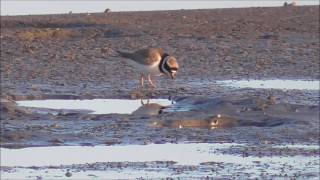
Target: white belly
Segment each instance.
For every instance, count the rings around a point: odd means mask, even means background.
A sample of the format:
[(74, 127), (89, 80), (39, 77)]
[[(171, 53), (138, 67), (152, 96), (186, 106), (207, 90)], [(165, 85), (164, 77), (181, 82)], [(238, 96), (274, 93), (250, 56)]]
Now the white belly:
[(128, 60), (129, 64), (133, 66), (133, 67), (137, 69), (138, 73), (141, 73), (147, 75), (147, 74), (156, 75), (161, 75), (161, 72), (160, 72), (158, 63), (153, 64), (155, 65), (148, 66), (137, 63), (134, 61)]

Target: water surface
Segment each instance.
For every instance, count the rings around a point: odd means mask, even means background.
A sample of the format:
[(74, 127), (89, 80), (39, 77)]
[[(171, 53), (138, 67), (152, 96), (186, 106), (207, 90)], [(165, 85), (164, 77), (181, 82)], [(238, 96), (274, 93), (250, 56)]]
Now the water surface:
[[(1, 148), (1, 166), (20, 166), (24, 167), (33, 166), (53, 166), (79, 164), (101, 162), (140, 162), (163, 161), (173, 161), (180, 165), (198, 165), (205, 162), (218, 162), (242, 164), (250, 164), (254, 161), (261, 161), (268, 162), (270, 161), (282, 163), (295, 163), (295, 161), (299, 161), (300, 163), (309, 161), (313, 159), (317, 161), (317, 157), (305, 157), (303, 158), (299, 156), (285, 157), (274, 156), (272, 157), (245, 157), (229, 154), (223, 154), (215, 152), (218, 149), (231, 148), (234, 146), (245, 146), (244, 144), (228, 143), (219, 144), (209, 143), (169, 144), (130, 145), (102, 146), (65, 146), (43, 147), (32, 147), (20, 149), (13, 149)], [(308, 146), (304, 146), (304, 148), (308, 148)]]
[(31, 107), (38, 108), (59, 109), (78, 110), (80, 109), (93, 111), (92, 114), (108, 114), (112, 113), (123, 114), (130, 114), (136, 110), (144, 104), (142, 103), (155, 103), (164, 106), (170, 106), (173, 102), (167, 99), (157, 99), (143, 100), (143, 102), (140, 100), (117, 99), (101, 99), (81, 100), (77, 100), (55, 99), (53, 100), (35, 100), (17, 101), (18, 106)]
[[(177, 177), (184, 178), (208, 177), (230, 177), (230, 173), (242, 177), (260, 178), (263, 173), (268, 172), (268, 178), (272, 175), (292, 177), (297, 175), (306, 174), (302, 176), (311, 179), (317, 179), (319, 172), (319, 161), (318, 156), (304, 156), (300, 155), (290, 156), (242, 156), (235, 154), (223, 153), (218, 150), (225, 149), (231, 149), (234, 147), (246, 147), (246, 144), (226, 143), (219, 144), (211, 143), (192, 143), (188, 144), (160, 144), (138, 145), (96, 146), (92, 147), (76, 146), (34, 147), (19, 149), (11, 149), (1, 148), (1, 176), (5, 179), (35, 179), (39, 177), (53, 179), (66, 178), (65, 174), (70, 170), (72, 176), (67, 179), (91, 179), (107, 177), (112, 178), (156, 178)], [(127, 163), (134, 162), (159, 162), (142, 166), (132, 164), (118, 167), (118, 165), (102, 165), (100, 166), (94, 163), (107, 163), (109, 162)], [(300, 148), (309, 149), (308, 145), (298, 146)], [(295, 146), (284, 146), (284, 148), (295, 148)], [(174, 169), (180, 169), (183, 171), (178, 171)], [(170, 162), (166, 166), (166, 162)]]
[(225, 86), (229, 86), (241, 88), (255, 88), (274, 89), (297, 90), (319, 90), (320, 82), (319, 80), (286, 80), (276, 79), (272, 79), (270, 80), (231, 80), (217, 81), (218, 84)]

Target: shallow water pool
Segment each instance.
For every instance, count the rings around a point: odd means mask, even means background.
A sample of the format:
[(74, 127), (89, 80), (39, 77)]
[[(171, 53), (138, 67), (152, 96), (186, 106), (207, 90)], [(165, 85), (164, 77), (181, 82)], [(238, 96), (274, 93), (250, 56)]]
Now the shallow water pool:
[(257, 88), (272, 89), (276, 89), (297, 90), (319, 90), (320, 81), (318, 80), (289, 80), (274, 79), (270, 80), (232, 80), (216, 81), (219, 85), (235, 87), (240, 88)]
[[(11, 149), (1, 148), (1, 173), (3, 178), (13, 178), (34, 179), (38, 176), (51, 179), (62, 178), (66, 178), (66, 172), (72, 172), (72, 176), (68, 179), (90, 179), (107, 177), (112, 178), (138, 178), (142, 177), (147, 178), (184, 177), (204, 177), (208, 176), (219, 177), (227, 177), (230, 173), (235, 172), (238, 176), (239, 173), (245, 177), (261, 177), (261, 173), (267, 172), (271, 175), (287, 174), (287, 176), (291, 176), (306, 173), (309, 179), (316, 179), (319, 172), (319, 162), (318, 157), (314, 155), (304, 156), (300, 155), (288, 156), (244, 156), (220, 151), (224, 149), (230, 149), (242, 147), (246, 147), (246, 144), (226, 143), (204, 143), (172, 144), (130, 145), (104, 146), (96, 146), (92, 147), (84, 146), (33, 147), (20, 149)], [(319, 149), (318, 147), (312, 146), (298, 146), (303, 151), (309, 149)], [(293, 146), (283, 147), (286, 149), (297, 148)], [(141, 166), (138, 162), (147, 164)], [(177, 168), (182, 170), (177, 173)]]
[(116, 99), (102, 99), (80, 100), (53, 99), (55, 100), (35, 100), (17, 101), (18, 106), (30, 107), (37, 108), (60, 109), (75, 110), (87, 110), (92, 111), (92, 114), (108, 114), (112, 113), (123, 114), (130, 114), (146, 103), (154, 103), (158, 104), (162, 106), (168, 106), (174, 103), (170, 100), (166, 99), (160, 99), (138, 100)]

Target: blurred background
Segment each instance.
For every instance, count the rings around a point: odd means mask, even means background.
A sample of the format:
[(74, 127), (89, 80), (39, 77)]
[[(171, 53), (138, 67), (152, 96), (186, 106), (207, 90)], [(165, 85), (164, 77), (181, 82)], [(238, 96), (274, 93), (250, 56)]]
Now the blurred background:
[[(81, 1), (73, 0), (65, 1), (57, 0), (45, 1), (39, 0), (33, 1), (11, 0), (1, 0), (1, 15), (23, 15), (46, 14), (54, 14), (69, 13), (70, 11), (73, 13), (80, 13), (103, 12), (104, 10), (109, 8), (112, 11), (139, 11), (162, 10), (192, 9), (201, 9), (224, 8), (256, 7), (261, 7), (282, 6), (286, 2), (291, 3), (293, 0), (274, 0), (262, 1), (258, 0), (252, 1), (244, 1), (240, 0), (236, 1), (228, 0), (223, 1), (219, 0), (205, 1), (186, 1), (182, 0), (178, 1), (143, 1), (145, 0), (137, 1)], [(296, 0), (297, 5), (319, 5), (319, 0)]]

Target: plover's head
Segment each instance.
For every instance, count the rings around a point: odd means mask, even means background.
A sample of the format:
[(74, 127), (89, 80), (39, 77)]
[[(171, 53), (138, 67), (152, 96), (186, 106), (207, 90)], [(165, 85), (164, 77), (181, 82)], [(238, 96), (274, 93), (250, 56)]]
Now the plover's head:
[(165, 59), (163, 64), (162, 65), (163, 72), (168, 76), (172, 78), (173, 79), (175, 79), (176, 74), (179, 68), (179, 66), (175, 57), (171, 56), (167, 56)]

